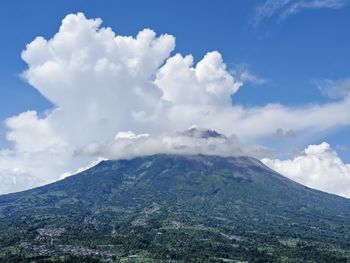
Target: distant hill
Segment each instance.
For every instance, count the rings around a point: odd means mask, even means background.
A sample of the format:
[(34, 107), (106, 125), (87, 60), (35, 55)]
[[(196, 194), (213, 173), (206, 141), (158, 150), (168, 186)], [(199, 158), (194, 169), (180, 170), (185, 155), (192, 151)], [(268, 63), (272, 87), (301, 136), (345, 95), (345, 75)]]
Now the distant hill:
[(52, 184), (24, 192), (0, 196), (0, 262), (350, 262), (350, 200), (311, 189), (294, 182), (276, 173), (254, 158), (246, 157), (229, 158), (199, 155), (190, 156), (170, 155), (156, 155), (118, 161), (103, 161), (91, 169)]

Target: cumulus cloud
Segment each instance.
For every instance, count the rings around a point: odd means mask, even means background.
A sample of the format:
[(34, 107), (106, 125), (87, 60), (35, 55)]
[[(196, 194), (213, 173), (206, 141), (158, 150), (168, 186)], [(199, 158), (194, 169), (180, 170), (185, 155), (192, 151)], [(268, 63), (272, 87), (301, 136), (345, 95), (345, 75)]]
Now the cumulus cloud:
[(193, 57), (190, 55), (183, 57), (179, 54), (177, 54), (173, 57), (169, 58), (163, 67), (159, 69), (154, 83), (163, 91), (163, 98), (175, 104), (200, 105), (212, 105), (218, 107), (226, 107), (231, 105), (231, 100), (230, 96), (237, 92), (239, 88), (242, 84), (234, 80), (233, 76), (229, 74), (219, 52), (215, 51), (209, 53), (193, 68)]
[(283, 20), (304, 10), (309, 9), (339, 9), (343, 7), (347, 4), (347, 0), (267, 0), (261, 5), (256, 8), (256, 12), (254, 17), (252, 21), (252, 25), (256, 26), (260, 24), (262, 20), (276, 16)]
[(328, 143), (324, 142), (318, 145), (310, 145), (298, 156), (291, 160), (270, 159), (266, 158), (262, 159), (262, 162), (274, 170), (304, 185), (327, 192), (341, 195), (346, 197), (350, 197), (350, 164), (345, 164), (331, 147)]
[[(135, 37), (116, 35), (112, 29), (101, 26), (101, 19), (88, 19), (81, 13), (68, 15), (64, 18), (58, 32), (50, 40), (39, 36), (31, 42), (22, 53), (22, 57), (29, 67), (21, 76), (55, 106), (44, 114), (33, 111), (24, 112), (6, 120), (7, 132), (7, 139), (12, 142), (14, 148), (1, 150), (0, 163), (2, 178), (17, 178), (4, 180), (0, 193), (4, 193), (54, 181), (94, 164), (101, 158), (122, 158), (139, 154), (168, 153), (212, 153), (224, 155), (247, 154), (259, 156), (272, 154), (261, 147), (248, 146), (250, 142), (269, 136), (282, 126), (285, 131), (303, 132), (312, 134), (332, 128), (350, 124), (350, 116), (347, 111), (350, 106), (350, 96), (325, 104), (300, 107), (288, 107), (278, 104), (270, 104), (260, 107), (246, 108), (234, 103), (234, 96), (243, 85), (244, 79), (238, 77), (227, 68), (220, 53), (216, 51), (208, 52), (197, 64), (191, 55), (173, 54), (175, 49), (175, 37), (167, 34), (157, 36), (155, 32), (149, 29), (142, 30)], [(177, 131), (183, 131), (194, 124), (214, 130), (225, 135), (227, 139), (219, 138), (201, 138), (176, 134)], [(31, 184), (27, 182), (27, 178), (32, 178)]]
[[(159, 133), (174, 129), (170, 123), (177, 121), (170, 117), (173, 104), (189, 106), (202, 105), (209, 107), (230, 106), (230, 95), (238, 91), (240, 84), (228, 72), (220, 54), (215, 51), (209, 53), (195, 65), (191, 56), (171, 55), (175, 47), (175, 38), (167, 34), (156, 36), (155, 32), (149, 29), (142, 30), (136, 37), (116, 35), (111, 28), (101, 27), (102, 19), (88, 19), (81, 13), (68, 15), (64, 18), (58, 32), (49, 40), (39, 37), (30, 42), (22, 53), (22, 57), (29, 67), (22, 75), (25, 79), (47, 99), (54, 104), (54, 109), (42, 115), (34, 111), (25, 112), (6, 120), (7, 131), (7, 139), (13, 143), (14, 147), (10, 154), (1, 155), (2, 171), (9, 179), (18, 176), (17, 170), (23, 170), (23, 174), (28, 174), (28, 178), (39, 177), (35, 184), (43, 184), (59, 179), (62, 175), (76, 171), (94, 161), (97, 156), (89, 157), (75, 155), (77, 150), (88, 145), (108, 143), (119, 131), (128, 130), (139, 133)], [(19, 180), (5, 181), (0, 194), (13, 190), (12, 184), (18, 184), (18, 190), (22, 189), (21, 185), (33, 186)], [(187, 123), (182, 127), (188, 127)]]

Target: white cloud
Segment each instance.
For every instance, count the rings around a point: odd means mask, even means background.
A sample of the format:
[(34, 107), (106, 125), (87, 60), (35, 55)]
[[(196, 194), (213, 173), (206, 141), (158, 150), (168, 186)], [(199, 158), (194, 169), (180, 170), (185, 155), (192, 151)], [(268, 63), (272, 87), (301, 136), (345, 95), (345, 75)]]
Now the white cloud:
[(349, 77), (344, 79), (336, 80), (327, 79), (316, 81), (315, 82), (315, 83), (324, 96), (328, 97), (332, 99), (341, 99), (346, 97), (350, 95), (350, 81)]
[(268, 81), (267, 79), (263, 78), (252, 73), (246, 66), (242, 65), (241, 65), (236, 68), (236, 69), (232, 71), (233, 75), (242, 83), (250, 83), (256, 85), (262, 85), (267, 83)]
[[(5, 121), (8, 129), (7, 137), (15, 147), (9, 150), (1, 149), (0, 161), (1, 173), (11, 178), (17, 178), (14, 186), (9, 183), (0, 188), (0, 193), (23, 189), (27, 179), (33, 177), (33, 182), (26, 187), (55, 181), (84, 167), (88, 167), (100, 158), (118, 158), (140, 154), (183, 151), (188, 153), (247, 154), (271, 154), (260, 147), (247, 146), (247, 143), (272, 134), (281, 126), (286, 131), (302, 132), (312, 134), (329, 129), (350, 124), (350, 116), (348, 112), (350, 105), (350, 96), (327, 104), (298, 107), (288, 107), (278, 104), (270, 104), (260, 107), (248, 108), (232, 104), (232, 97), (244, 84), (228, 70), (219, 52), (215, 51), (207, 53), (198, 63), (193, 62), (193, 56), (171, 55), (175, 48), (175, 37), (166, 34), (158, 36), (150, 29), (143, 30), (134, 37), (116, 35), (111, 28), (102, 28), (100, 19), (87, 19), (82, 13), (69, 15), (63, 19), (62, 24), (57, 34), (48, 40), (38, 37), (30, 43), (22, 53), (22, 57), (28, 65), (28, 69), (23, 73), (23, 77), (55, 106), (52, 110), (41, 115), (34, 111), (24, 112)], [(212, 141), (175, 135), (175, 132), (184, 130), (194, 124), (216, 130), (230, 138), (221, 142), (217, 137), (214, 146)], [(234, 133), (240, 138), (241, 144), (236, 141)]]
[(18, 171), (14, 169), (10, 171), (6, 170), (0, 170), (0, 192), (3, 194), (19, 191), (29, 189), (27, 188), (32, 188), (42, 184), (44, 183), (39, 179), (29, 174)]
[(144, 137), (148, 137), (151, 135), (147, 134), (141, 134), (137, 135), (133, 132), (132, 131), (129, 131), (125, 132), (118, 132), (115, 137), (115, 140), (124, 139), (131, 139), (129, 140), (138, 139)]
[[(56, 134), (49, 122), (48, 119), (40, 119), (35, 111), (29, 111), (21, 113), (17, 116), (6, 119), (6, 126), (10, 129), (7, 135), (7, 140), (15, 142), (17, 152), (25, 152), (29, 153), (42, 152), (55, 152), (64, 150), (66, 146), (65, 142)], [(32, 141), (32, 137), (38, 138), (40, 140)], [(35, 147), (32, 147), (34, 143)], [(27, 135), (29, 134), (33, 137)]]
[(281, 13), (281, 19), (287, 19), (289, 16), (294, 15), (305, 9), (321, 9), (319, 8), (325, 9), (323, 8), (332, 9), (339, 9), (345, 6), (346, 4), (346, 0), (315, 0), (311, 1), (296, 1), (290, 5)]
[(256, 26), (261, 23), (262, 20), (273, 17), (273, 16), (277, 16), (281, 19), (287, 19), (289, 16), (294, 15), (304, 10), (309, 9), (339, 9), (343, 7), (347, 4), (347, 0), (267, 0), (261, 5), (256, 8), (256, 12), (254, 17), (252, 21), (252, 25)]
[(270, 159), (266, 158), (262, 159), (263, 162), (272, 169), (304, 185), (331, 193), (341, 195), (346, 197), (350, 197), (350, 164), (344, 164), (342, 160), (338, 156), (336, 152), (332, 149), (328, 143), (324, 142), (318, 145), (311, 145), (306, 148), (302, 154), (291, 160)]
[(218, 107), (226, 107), (232, 104), (230, 96), (237, 92), (242, 84), (234, 80), (233, 76), (229, 74), (219, 52), (213, 51), (215, 52), (210, 52), (193, 68), (193, 57), (190, 55), (183, 57), (179, 54), (177, 54), (173, 57), (169, 58), (163, 67), (159, 69), (154, 83), (163, 91), (163, 99), (170, 101), (174, 104), (197, 105), (212, 105)]
[(290, 4), (293, 0), (266, 0), (263, 4), (259, 5), (256, 9), (255, 16), (253, 17), (252, 24), (253, 26), (257, 26), (263, 19), (272, 17), (275, 13), (286, 6)]
[(240, 142), (236, 136), (226, 137), (213, 131), (208, 130), (201, 128), (191, 128), (182, 133), (166, 134), (153, 135), (143, 134), (137, 135), (131, 132), (121, 132), (116, 135), (115, 140), (108, 142), (104, 144), (92, 143), (86, 146), (82, 149), (76, 152), (76, 155), (82, 155), (100, 157), (107, 159), (122, 159), (161, 153), (172, 154), (207, 154), (225, 156), (252, 156), (257, 158), (275, 155), (271, 150), (260, 146), (249, 145), (245, 145)]

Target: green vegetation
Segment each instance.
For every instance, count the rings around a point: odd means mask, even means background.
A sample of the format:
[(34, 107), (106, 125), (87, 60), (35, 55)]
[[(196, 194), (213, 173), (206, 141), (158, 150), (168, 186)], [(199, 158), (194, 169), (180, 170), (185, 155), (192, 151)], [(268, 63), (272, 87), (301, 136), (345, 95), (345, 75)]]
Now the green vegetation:
[(235, 158), (225, 158), (213, 156), (180, 156), (157, 155), (119, 161), (105, 161), (86, 171), (50, 185), (23, 192), (0, 197), (0, 262), (229, 262), (350, 262), (350, 200), (310, 189), (287, 179), (275, 173), (256, 160), (247, 157)]

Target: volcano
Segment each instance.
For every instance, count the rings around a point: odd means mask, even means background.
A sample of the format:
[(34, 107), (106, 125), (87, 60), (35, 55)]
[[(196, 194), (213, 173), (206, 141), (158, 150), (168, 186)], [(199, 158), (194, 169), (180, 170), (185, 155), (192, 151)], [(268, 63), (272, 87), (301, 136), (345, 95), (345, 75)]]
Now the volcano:
[(85, 171), (49, 185), (22, 192), (0, 196), (0, 257), (3, 262), (350, 262), (350, 200), (305, 187), (271, 170), (258, 160), (250, 157), (225, 157), (202, 155), (166, 155), (161, 154), (125, 160), (104, 161)]

